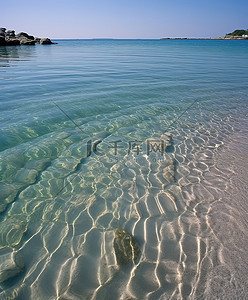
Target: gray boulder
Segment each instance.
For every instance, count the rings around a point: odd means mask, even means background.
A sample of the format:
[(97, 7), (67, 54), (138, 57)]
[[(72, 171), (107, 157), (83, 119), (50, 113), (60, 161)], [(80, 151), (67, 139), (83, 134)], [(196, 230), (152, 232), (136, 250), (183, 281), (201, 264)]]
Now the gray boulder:
[(16, 37), (19, 38), (25, 38), (30, 40), (34, 40), (34, 36), (28, 35), (28, 34), (24, 32), (21, 32), (17, 34)]
[(42, 38), (35, 37), (34, 39), (36, 43), (40, 43), (41, 39)]
[(5, 36), (6, 32), (5, 34), (6, 29), (4, 28), (0, 28), (0, 36), (6, 37)]
[(23, 45), (35, 45), (35, 40), (33, 40), (23, 37), (25, 38), (19, 38), (20, 44)]
[(13, 30), (9, 30), (6, 32), (6, 36), (11, 37), (15, 37), (15, 31)]
[(7, 36), (6, 35), (5, 40), (7, 46), (10, 45), (20, 45), (20, 40), (18, 40), (18, 39)]
[(0, 46), (5, 46), (6, 44), (5, 37), (4, 37), (0, 35)]
[(6, 28), (0, 28), (0, 36), (5, 36), (6, 32)]
[(40, 44), (53, 44), (51, 40), (48, 38), (43, 38), (40, 40)]

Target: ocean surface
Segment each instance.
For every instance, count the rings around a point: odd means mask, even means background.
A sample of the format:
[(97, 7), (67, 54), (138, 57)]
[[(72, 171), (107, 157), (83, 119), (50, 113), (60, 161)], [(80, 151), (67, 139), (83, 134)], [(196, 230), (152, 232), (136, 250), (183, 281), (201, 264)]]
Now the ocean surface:
[[(45, 45), (0, 47), (0, 283), (0, 299), (37, 300), (58, 299), (62, 300), (85, 299), (113, 300), (202, 299), (248, 299), (248, 234), (247, 205), (248, 103), (248, 41), (196, 40), (59, 40), (57, 45)], [(140, 250), (139, 256), (125, 264), (118, 263), (114, 245), (118, 228), (132, 235)]]

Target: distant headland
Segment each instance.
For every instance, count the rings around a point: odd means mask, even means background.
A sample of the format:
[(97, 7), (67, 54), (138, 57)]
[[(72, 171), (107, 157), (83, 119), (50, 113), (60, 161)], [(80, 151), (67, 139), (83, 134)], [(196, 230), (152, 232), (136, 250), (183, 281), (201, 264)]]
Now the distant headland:
[(221, 37), (213, 38), (215, 39), (219, 39), (236, 40), (248, 40), (248, 29), (246, 30), (242, 30), (238, 29), (236, 30), (231, 33), (226, 34), (225, 36)]
[(239, 30), (236, 30), (231, 33), (226, 34), (225, 36), (210, 38), (189, 38), (185, 37), (181, 38), (160, 38), (163, 39), (169, 39), (178, 40), (191, 39), (208, 40), (214, 39), (221, 40), (248, 40), (248, 29), (246, 30), (241, 29), (243, 30), (237, 29)]
[(21, 45), (35, 45), (36, 43), (45, 45), (52, 44), (58, 44), (53, 42), (48, 38), (41, 38), (35, 37), (24, 32), (21, 32), (17, 34), (16, 35), (14, 30), (7, 30), (6, 32), (6, 28), (0, 28), (0, 46), (4, 46)]

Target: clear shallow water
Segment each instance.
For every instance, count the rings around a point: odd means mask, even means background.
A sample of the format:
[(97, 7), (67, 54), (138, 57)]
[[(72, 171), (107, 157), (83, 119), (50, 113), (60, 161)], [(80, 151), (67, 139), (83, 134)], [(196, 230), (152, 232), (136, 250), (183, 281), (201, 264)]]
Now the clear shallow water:
[[(237, 172), (233, 160), (225, 158), (226, 148), (247, 136), (247, 115), (248, 45), (246, 41), (88, 40), (59, 41), (59, 45), (27, 47), (0, 47), (0, 151), (0, 250), (0, 258), (9, 253), (17, 254), (16, 262), (22, 261), (19, 274), (1, 283), (0, 297), (14, 299), (200, 299), (218, 295), (226, 299), (232, 290), (237, 298), (247, 295), (247, 289), (224, 254), (226, 250), (237, 250), (237, 255), (245, 252), (234, 243), (226, 245), (220, 237), (224, 227), (217, 226), (219, 218), (224, 220), (221, 224), (234, 224), (233, 213), (237, 211), (227, 199), (234, 184), (233, 178)], [(141, 255), (135, 262), (125, 266), (118, 266), (113, 245), (115, 229), (122, 228), (134, 236), (141, 249)], [(171, 133), (171, 141), (162, 157), (158, 150), (147, 155), (147, 139), (158, 141), (169, 140), (167, 133)], [(101, 142), (97, 147), (98, 153), (89, 153), (88, 140)], [(139, 154), (135, 153), (136, 147), (129, 149), (135, 143), (142, 147)], [(245, 216), (246, 207), (239, 210), (239, 219)], [(115, 141), (119, 141), (116, 156), (112, 148)], [(219, 278), (225, 279), (225, 283), (216, 284)], [(247, 162), (245, 154), (240, 164)], [(222, 164), (218, 165), (218, 157), (222, 157)], [(240, 232), (245, 234), (240, 223)], [(219, 291), (224, 286), (224, 295)]]

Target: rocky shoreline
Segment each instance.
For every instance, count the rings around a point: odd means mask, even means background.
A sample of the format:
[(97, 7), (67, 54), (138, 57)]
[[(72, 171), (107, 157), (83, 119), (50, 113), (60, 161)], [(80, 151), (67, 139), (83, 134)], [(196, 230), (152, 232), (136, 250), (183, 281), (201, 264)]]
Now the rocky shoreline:
[(217, 37), (212, 39), (223, 40), (248, 40), (248, 38), (244, 38), (239, 36), (225, 36), (221, 37)]
[(19, 32), (21, 33), (16, 34), (14, 30), (7, 30), (6, 32), (6, 28), (0, 28), (0, 46), (4, 46), (23, 45), (35, 45), (36, 43), (44, 45), (53, 44), (58, 44), (53, 42), (48, 38), (43, 38), (35, 37), (24, 32)]

